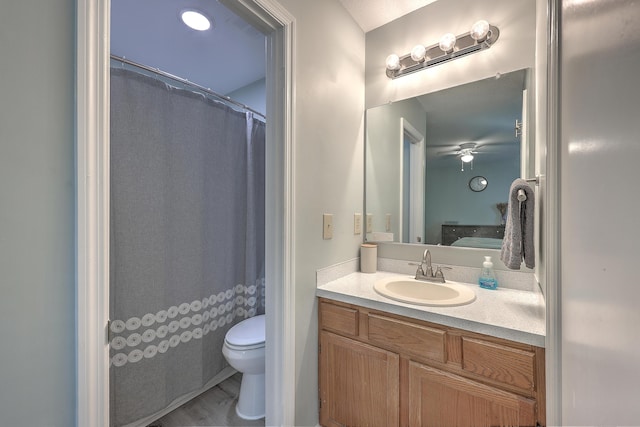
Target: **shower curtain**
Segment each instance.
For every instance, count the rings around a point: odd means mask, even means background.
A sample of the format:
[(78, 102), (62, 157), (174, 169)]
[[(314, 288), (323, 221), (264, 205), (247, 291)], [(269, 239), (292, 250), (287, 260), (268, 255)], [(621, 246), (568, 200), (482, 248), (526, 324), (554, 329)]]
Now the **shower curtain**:
[(241, 319), (264, 313), (264, 201), (265, 125), (248, 113), (240, 112), (195, 92), (173, 87), (154, 78), (128, 70), (111, 68), (111, 216), (110, 249), (110, 358), (111, 426), (122, 426), (158, 412), (179, 397), (201, 388), (228, 365), (221, 352), (226, 331)]

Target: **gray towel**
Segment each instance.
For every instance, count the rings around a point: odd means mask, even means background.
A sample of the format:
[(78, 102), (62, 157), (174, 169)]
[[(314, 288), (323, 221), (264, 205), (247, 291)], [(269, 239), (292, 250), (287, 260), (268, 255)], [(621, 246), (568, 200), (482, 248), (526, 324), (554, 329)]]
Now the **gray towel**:
[[(519, 269), (523, 259), (527, 268), (534, 268), (535, 264), (534, 237), (534, 210), (535, 196), (532, 189), (525, 180), (518, 178), (512, 184), (510, 189), (507, 218), (501, 252), (501, 259), (509, 269)], [(519, 190), (523, 190), (528, 198), (524, 202), (519, 202), (517, 197)]]

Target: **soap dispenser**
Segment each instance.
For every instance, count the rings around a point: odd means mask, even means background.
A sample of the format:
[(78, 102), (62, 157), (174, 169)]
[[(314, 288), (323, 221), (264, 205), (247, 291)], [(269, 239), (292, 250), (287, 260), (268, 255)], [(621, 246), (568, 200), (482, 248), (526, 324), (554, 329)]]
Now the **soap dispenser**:
[(483, 267), (480, 275), (479, 282), (480, 287), (487, 289), (497, 289), (497, 285), (498, 285), (494, 270), (493, 269), (493, 264), (490, 256), (484, 256), (485, 260), (483, 263)]

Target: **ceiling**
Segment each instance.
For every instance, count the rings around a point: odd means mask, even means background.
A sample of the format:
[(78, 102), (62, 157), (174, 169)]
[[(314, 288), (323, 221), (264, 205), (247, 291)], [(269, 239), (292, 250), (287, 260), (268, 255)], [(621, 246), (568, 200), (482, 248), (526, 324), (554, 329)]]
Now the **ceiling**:
[(436, 1), (437, 0), (339, 0), (363, 30), (364, 32), (368, 32), (378, 27)]
[[(265, 78), (265, 36), (216, 0), (111, 0), (111, 53), (189, 80), (224, 95)], [(339, 0), (362, 29), (367, 32), (436, 0)], [(180, 21), (179, 12), (187, 7), (202, 11), (214, 21), (213, 30), (198, 32), (187, 27)]]
[(486, 79), (423, 95), (417, 98), (426, 113), (428, 134), (427, 145), (427, 159), (435, 159), (444, 155), (452, 156), (452, 160), (457, 160), (456, 153), (462, 143), (472, 142), (477, 144), (476, 151), (480, 154), (491, 154), (491, 160), (518, 157), (520, 152), (520, 139), (515, 137), (514, 132), (515, 119), (522, 121), (523, 95), (522, 91), (526, 86), (527, 70), (519, 70)]
[[(224, 95), (261, 79), (265, 77), (265, 36), (215, 0), (111, 0), (111, 53), (167, 72), (189, 80)], [(212, 30), (202, 32), (190, 29), (181, 22), (179, 12), (186, 8), (193, 8), (203, 12), (214, 21)]]

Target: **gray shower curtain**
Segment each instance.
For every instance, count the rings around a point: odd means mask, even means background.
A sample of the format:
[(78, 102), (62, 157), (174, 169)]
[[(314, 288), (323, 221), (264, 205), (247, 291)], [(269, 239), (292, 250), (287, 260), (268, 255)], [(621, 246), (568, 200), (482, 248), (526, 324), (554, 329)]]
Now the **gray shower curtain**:
[(178, 397), (201, 388), (227, 365), (221, 351), (226, 331), (241, 319), (264, 313), (264, 194), (265, 125), (248, 113), (238, 112), (225, 105), (188, 90), (174, 88), (156, 79), (127, 70), (111, 68), (111, 181), (110, 288), (111, 426), (125, 425), (160, 411)]

